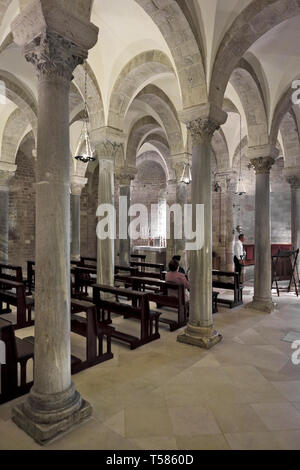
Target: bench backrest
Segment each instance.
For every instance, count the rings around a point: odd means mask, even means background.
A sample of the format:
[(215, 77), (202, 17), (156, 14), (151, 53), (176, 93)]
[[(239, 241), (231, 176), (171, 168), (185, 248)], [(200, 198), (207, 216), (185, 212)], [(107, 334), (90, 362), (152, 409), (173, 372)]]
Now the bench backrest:
[(184, 285), (177, 284), (158, 279), (137, 276), (128, 278), (128, 281), (132, 283), (133, 289), (138, 289), (144, 286), (159, 287), (161, 292), (157, 293), (149, 293), (149, 299), (153, 301), (153, 300), (160, 299), (162, 304), (166, 306), (170, 306), (179, 307), (180, 305), (185, 306), (185, 289)]
[[(119, 288), (114, 288), (104, 285), (96, 284), (92, 286), (93, 290), (93, 302), (97, 307), (102, 306), (109, 306), (112, 313), (123, 313), (123, 312), (136, 314), (137, 313), (143, 313), (149, 315), (150, 308), (149, 307), (149, 297), (147, 293), (127, 289)], [(121, 296), (126, 298), (134, 303), (134, 306), (118, 302), (108, 301), (102, 298), (101, 297), (101, 293), (111, 294), (117, 296), (115, 297)]]
[(87, 265), (91, 266), (91, 265), (93, 266), (97, 264), (97, 258), (91, 257), (81, 257), (81, 262), (83, 265)]
[(125, 266), (115, 265), (114, 270), (115, 271), (115, 275), (119, 274), (120, 272), (131, 273), (129, 274), (135, 276), (139, 268), (130, 266)]
[(164, 264), (155, 263), (151, 263), (141, 262), (131, 261), (130, 264), (130, 266), (137, 267), (143, 269), (149, 268), (158, 270), (161, 272), (165, 270), (165, 268)]
[(16, 389), (18, 385), (17, 372), (17, 349), (14, 328), (11, 322), (4, 319), (0, 318), (0, 340), (4, 342), (5, 346), (5, 360), (6, 364), (0, 366), (1, 372), (1, 395), (5, 396), (11, 392), (9, 391)]
[[(20, 282), (12, 281), (2, 278), (0, 278), (0, 285), (3, 290), (8, 292), (1, 292), (0, 294), (0, 298), (3, 298), (4, 301), (6, 301), (6, 295), (9, 300), (9, 301), (12, 305), (21, 306), (26, 309), (26, 295), (25, 286), (23, 282)], [(11, 295), (9, 291), (13, 289), (17, 290), (16, 291), (16, 303), (13, 303), (13, 299), (9, 299), (10, 294)]]
[(10, 265), (0, 264), (0, 278), (18, 282), (23, 282), (22, 267), (18, 266), (14, 266)]
[(145, 262), (146, 258), (146, 255), (131, 254), (130, 257), (130, 259), (131, 257), (133, 261), (136, 261)]
[(226, 277), (231, 278), (231, 283), (229, 279), (228, 283), (224, 281), (220, 281), (220, 279), (213, 279), (213, 286), (217, 288), (223, 288), (221, 287), (227, 288), (238, 289), (240, 285), (240, 277), (238, 273), (234, 272), (230, 272), (215, 270), (213, 270), (212, 273), (213, 276), (218, 276), (218, 278), (222, 277)]

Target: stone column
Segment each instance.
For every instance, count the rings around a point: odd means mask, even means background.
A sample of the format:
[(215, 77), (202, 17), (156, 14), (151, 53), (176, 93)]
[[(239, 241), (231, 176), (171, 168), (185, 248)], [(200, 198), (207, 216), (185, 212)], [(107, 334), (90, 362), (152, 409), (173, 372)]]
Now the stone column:
[[(100, 130), (96, 130), (91, 133), (91, 139), (98, 155), (99, 165), (98, 207), (99, 211), (102, 205), (107, 205), (114, 208), (114, 176), (115, 162), (118, 159), (120, 152), (123, 156), (123, 150), (121, 133), (114, 129), (108, 128), (104, 128)], [(112, 286), (114, 285), (114, 255), (116, 234), (110, 234), (104, 239), (101, 238), (97, 229), (97, 283)], [(103, 217), (99, 216), (99, 223)], [(108, 214), (105, 212), (104, 217)]]
[[(287, 180), (290, 185), (291, 189), (291, 242), (294, 250), (300, 249), (300, 168), (286, 168), (284, 171)], [(298, 256), (298, 269), (300, 274), (300, 260)]]
[(120, 198), (126, 198), (126, 206), (122, 199), (122, 207), (119, 202), (119, 221), (122, 225), (122, 227), (119, 226), (119, 264), (122, 266), (129, 266), (130, 262), (131, 243), (130, 238), (128, 231), (129, 226), (130, 222), (130, 218), (128, 215), (128, 210), (130, 205), (131, 195), (131, 181), (136, 173), (136, 170), (129, 171), (125, 168), (120, 168), (118, 171), (117, 178), (119, 186), (119, 194)]
[(271, 149), (269, 145), (262, 147), (249, 148), (249, 153), (250, 161), (255, 171), (256, 175), (255, 210), (255, 269), (254, 292), (253, 301), (246, 307), (270, 313), (274, 307), (272, 300), (271, 284), (272, 284), (271, 247), (271, 228), (270, 205), (270, 170), (275, 161), (271, 154)]
[(186, 269), (188, 268), (188, 263), (186, 255), (186, 251), (184, 231), (184, 208), (187, 202), (187, 191), (188, 185), (181, 181), (181, 179), (184, 167), (184, 163), (190, 160), (190, 156), (186, 154), (186, 158), (182, 161), (177, 161), (174, 165), (176, 176), (176, 203), (181, 206), (183, 218), (182, 219), (183, 229), (182, 238), (175, 240), (175, 254), (181, 256), (181, 260), (183, 268)]
[[(80, 396), (71, 380), (70, 319), (70, 173), (69, 124), (69, 93), (73, 69), (87, 57), (87, 52), (97, 41), (98, 28), (69, 14), (55, 3), (55, 10), (51, 1), (33, 0), (11, 25), (16, 44), (24, 47), (26, 60), (35, 66), (38, 78), (38, 128), (37, 151), (36, 204), (36, 271), (34, 385), (25, 401), (15, 406), (12, 413), (12, 420), (42, 445), (63, 433), (90, 416), (92, 412), (91, 406)], [(42, 23), (42, 31), (37, 30)]]
[[(13, 165), (6, 164), (5, 167), (0, 162), (0, 263), (4, 264), (8, 264), (8, 254), (9, 232), (9, 183), (14, 174), (16, 167)], [(9, 166), (11, 171), (8, 171), (8, 167)], [(4, 167), (3, 171), (1, 167)]]
[[(175, 255), (176, 247), (174, 236), (175, 236), (174, 231), (174, 217), (172, 211), (170, 214), (170, 229), (169, 238), (167, 235), (166, 246), (166, 266), (168, 269), (168, 264), (173, 256)], [(167, 204), (169, 208), (176, 203), (177, 186), (177, 182), (176, 178), (167, 181), (167, 187), (166, 192), (167, 200)], [(168, 226), (167, 229), (168, 231)]]
[(83, 188), (87, 182), (87, 179), (78, 177), (73, 177), (71, 183), (71, 214), (72, 226), (71, 249), (71, 260), (77, 261), (80, 260), (80, 203), (81, 193)]
[(219, 244), (217, 250), (221, 257), (221, 270), (228, 271), (233, 271), (234, 233), (233, 197), (233, 195), (235, 188), (235, 174), (230, 170), (220, 172), (215, 175), (215, 181), (219, 184), (220, 198), (219, 210), (222, 213), (217, 215), (221, 217), (214, 228), (218, 234), (218, 242)]
[(199, 204), (204, 206), (204, 226), (203, 228), (204, 240), (202, 247), (190, 253), (190, 280), (191, 288), (189, 322), (187, 327), (184, 333), (178, 336), (178, 341), (194, 345), (203, 348), (209, 349), (222, 340), (222, 336), (214, 329), (212, 311), (212, 197), (211, 164), (212, 152), (211, 141), (214, 133), (226, 119), (226, 114), (211, 105), (201, 106), (197, 111), (193, 109), (187, 125), (192, 135), (192, 195), (193, 217), (195, 221), (196, 205)]

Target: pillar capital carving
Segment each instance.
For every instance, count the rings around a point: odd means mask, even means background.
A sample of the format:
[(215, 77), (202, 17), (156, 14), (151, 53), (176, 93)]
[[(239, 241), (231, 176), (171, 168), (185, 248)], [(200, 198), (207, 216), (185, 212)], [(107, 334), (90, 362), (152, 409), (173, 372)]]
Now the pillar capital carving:
[(215, 105), (208, 103), (202, 105), (196, 106), (185, 110), (180, 113), (179, 114), (180, 119), (186, 124), (188, 129), (191, 133), (193, 144), (193, 146), (206, 142), (210, 142), (212, 138), (215, 131), (219, 129), (221, 125), (225, 123), (227, 118), (227, 114), (223, 110), (218, 108)]
[(86, 184), (87, 184), (88, 180), (87, 178), (77, 177), (75, 176), (71, 178), (71, 186), (70, 184), (71, 190), (71, 194), (74, 195), (80, 196), (82, 191)]
[(221, 187), (223, 192), (235, 192), (237, 183), (237, 172), (232, 170), (226, 170), (228, 171), (224, 171), (215, 173), (214, 178), (215, 176), (215, 180)]
[(28, 4), (16, 18), (12, 23), (11, 27), (15, 43), (24, 48), (24, 54), (27, 61), (32, 63), (35, 67), (40, 80), (52, 80), (60, 78), (70, 82), (73, 71), (77, 65), (83, 63), (87, 56), (88, 51), (96, 44), (98, 35), (98, 28), (94, 25), (73, 15), (71, 11), (64, 9), (58, 0), (32, 0)]
[(1, 171), (0, 169), (0, 191), (7, 191), (9, 187), (9, 184), (12, 178), (15, 174), (14, 172), (5, 171)]
[(269, 174), (272, 167), (275, 162), (274, 158), (270, 157), (257, 157), (259, 158), (254, 158), (250, 160), (250, 162), (256, 173), (256, 175), (261, 174)]
[(12, 178), (15, 174), (15, 172), (17, 168), (17, 166), (9, 163), (4, 162), (0, 162), (0, 190), (4, 191), (8, 191), (9, 183)]
[(287, 182), (290, 184), (292, 190), (296, 190), (300, 189), (300, 176), (298, 175), (291, 175), (286, 177)]
[(187, 127), (191, 134), (193, 146), (206, 142), (210, 142), (213, 136), (214, 132), (220, 128), (220, 126), (218, 122), (212, 119), (204, 118), (206, 119), (199, 118), (195, 120), (188, 123)]
[(290, 184), (292, 190), (293, 189), (300, 189), (300, 167), (288, 167), (283, 170), (283, 172), (288, 183)]
[(53, 80), (59, 78), (65, 79), (69, 83), (73, 77), (73, 72), (77, 65), (82, 64), (87, 57), (87, 51), (77, 46), (72, 42), (66, 39), (62, 36), (54, 32), (46, 31), (41, 33), (38, 37), (24, 47), (24, 51), (25, 59), (35, 66), (39, 80)]
[(116, 165), (120, 167), (124, 166), (124, 143), (125, 137), (122, 131), (118, 129), (112, 128), (108, 126), (101, 128), (97, 129), (93, 129), (90, 134), (91, 141), (99, 160), (112, 160)]
[(176, 178), (178, 184), (181, 180), (185, 164), (187, 163), (192, 164), (192, 155), (188, 153), (180, 153), (182, 154), (172, 155), (169, 158), (169, 160), (171, 165), (173, 170), (174, 170), (174, 174)]
[(137, 169), (135, 168), (123, 167), (117, 169), (115, 176), (116, 181), (119, 186), (130, 186), (131, 182), (135, 177), (137, 173)]

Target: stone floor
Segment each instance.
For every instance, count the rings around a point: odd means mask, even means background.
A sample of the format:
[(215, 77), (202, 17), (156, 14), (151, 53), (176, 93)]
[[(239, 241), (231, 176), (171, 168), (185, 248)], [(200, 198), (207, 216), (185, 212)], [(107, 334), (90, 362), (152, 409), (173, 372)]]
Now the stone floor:
[[(178, 343), (176, 339), (178, 332), (171, 333), (165, 328), (161, 327), (161, 339), (131, 352), (127, 347), (113, 343), (114, 359), (76, 375), (73, 379), (79, 391), (94, 407), (93, 418), (77, 429), (49, 445), (46, 449), (107, 449), (111, 450), (138, 449), (168, 450), (219, 449), (300, 449), (300, 366), (293, 365), (291, 344), (281, 340), (289, 331), (298, 331), (300, 340), (300, 300), (292, 294), (282, 294), (280, 298), (273, 298), (278, 302), (276, 311), (270, 315), (240, 308), (232, 310), (221, 308), (219, 313), (215, 315), (215, 325), (224, 337), (223, 341), (210, 351)], [(41, 449), (10, 420), (11, 408), (16, 401), (0, 406), (0, 449)], [(72, 334), (72, 351), (76, 354), (85, 350), (82, 340)], [(18, 336), (26, 336), (33, 332), (29, 329), (18, 332)], [(137, 324), (125, 320), (128, 328), (137, 328)], [(251, 289), (247, 288), (248, 295)]]

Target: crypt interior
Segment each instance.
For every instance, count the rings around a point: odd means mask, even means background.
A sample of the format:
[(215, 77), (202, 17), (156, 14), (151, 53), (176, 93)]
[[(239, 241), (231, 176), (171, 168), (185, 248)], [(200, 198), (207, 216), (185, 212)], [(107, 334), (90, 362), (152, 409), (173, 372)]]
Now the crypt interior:
[[(296, 349), (300, 344), (299, 254), (300, 242), (300, 83), (300, 0), (0, 0), (0, 339), (6, 346), (6, 362), (1, 366), (0, 411), (0, 450), (24, 450), (52, 449), (85, 450), (285, 450), (300, 449), (300, 366)], [(203, 206), (202, 245), (188, 250), (188, 238), (177, 236), (173, 205), (180, 209), (186, 226), (185, 207)], [(181, 284), (171, 294), (166, 272), (173, 255), (179, 255), (190, 284), (189, 307)], [(148, 223), (139, 225), (139, 236), (120, 235), (121, 220), (130, 223), (135, 215), (121, 205), (121, 200), (147, 209)], [(98, 231), (101, 204), (113, 206), (116, 216), (115, 237), (100, 238)], [(235, 245), (241, 232), (245, 235), (242, 275), (236, 273), (234, 262)]]

